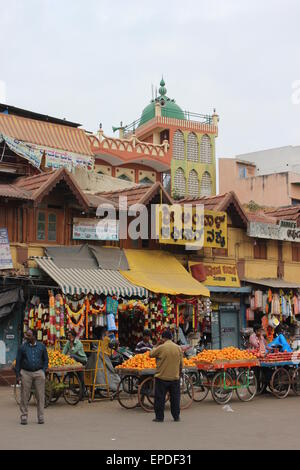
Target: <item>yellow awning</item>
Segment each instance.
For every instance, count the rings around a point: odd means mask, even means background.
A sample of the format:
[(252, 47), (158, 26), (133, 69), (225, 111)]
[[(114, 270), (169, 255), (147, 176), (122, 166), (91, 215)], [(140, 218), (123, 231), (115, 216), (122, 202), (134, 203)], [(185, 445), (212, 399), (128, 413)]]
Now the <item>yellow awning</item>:
[(178, 260), (171, 254), (163, 251), (141, 250), (136, 250), (124, 249), (127, 258), (130, 270), (120, 272), (124, 277), (136, 285), (146, 288), (151, 291), (157, 293), (162, 293), (176, 295), (178, 294), (210, 296), (209, 290), (203, 285), (192, 277)]

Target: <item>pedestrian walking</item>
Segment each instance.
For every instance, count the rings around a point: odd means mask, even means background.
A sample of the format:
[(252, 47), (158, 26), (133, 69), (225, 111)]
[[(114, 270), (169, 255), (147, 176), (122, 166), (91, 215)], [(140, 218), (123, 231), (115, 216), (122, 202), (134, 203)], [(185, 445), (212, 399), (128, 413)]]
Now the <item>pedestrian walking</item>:
[(170, 396), (171, 413), (174, 420), (176, 422), (180, 421), (180, 377), (183, 365), (183, 355), (180, 347), (175, 344), (172, 340), (172, 334), (170, 330), (166, 330), (162, 334), (161, 344), (159, 345), (150, 352), (150, 357), (157, 359), (157, 372), (155, 375), (155, 395), (154, 408), (156, 417), (152, 420), (159, 423), (164, 421), (165, 400), (168, 391)]
[(48, 365), (48, 357), (47, 350), (44, 344), (37, 341), (37, 336), (36, 331), (28, 330), (25, 334), (25, 342), (19, 347), (16, 360), (16, 373), (17, 383), (21, 383), (21, 400), (20, 404), (21, 418), (21, 425), (27, 425), (28, 419), (28, 406), (32, 388), (34, 386), (37, 403), (37, 416), (39, 424), (44, 424), (45, 387), (45, 376)]

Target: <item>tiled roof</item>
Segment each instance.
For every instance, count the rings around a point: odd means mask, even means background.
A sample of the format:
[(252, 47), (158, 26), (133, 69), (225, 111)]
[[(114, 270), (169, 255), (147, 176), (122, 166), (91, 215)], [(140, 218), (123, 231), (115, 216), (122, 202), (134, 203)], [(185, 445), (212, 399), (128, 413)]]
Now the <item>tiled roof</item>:
[(275, 217), (273, 217), (269, 216), (264, 213), (258, 212), (260, 213), (246, 212), (248, 220), (252, 222), (256, 222), (270, 224), (276, 224), (277, 221)]
[(40, 202), (60, 181), (65, 181), (81, 205), (86, 208), (90, 207), (88, 199), (84, 193), (79, 187), (71, 173), (69, 173), (66, 169), (62, 168), (60, 169), (47, 172), (36, 175), (35, 176), (19, 178), (15, 183), (10, 185), (4, 184), (5, 185), (0, 184), (0, 196), (32, 200), (36, 203)]
[(23, 199), (21, 200), (27, 199), (31, 200), (31, 193), (25, 190), (19, 188), (12, 184), (0, 184), (0, 197), (5, 197), (15, 199)]
[(300, 214), (300, 205), (296, 205), (292, 206), (289, 206), (265, 211), (266, 214), (272, 217), (274, 217), (278, 220), (280, 219), (295, 220), (299, 218)]
[(119, 202), (119, 197), (127, 197), (127, 202), (128, 206), (139, 203), (140, 204), (148, 204), (151, 199), (162, 190), (164, 200), (168, 200), (170, 203), (174, 203), (172, 199), (166, 192), (160, 183), (153, 184), (141, 184), (129, 189), (97, 193), (97, 195), (100, 195), (117, 203)]
[(0, 112), (0, 133), (19, 140), (56, 149), (59, 149), (72, 152), (79, 154), (92, 156), (93, 154), (91, 150), (90, 142), (84, 130), (72, 127), (56, 124), (11, 115), (1, 114)]

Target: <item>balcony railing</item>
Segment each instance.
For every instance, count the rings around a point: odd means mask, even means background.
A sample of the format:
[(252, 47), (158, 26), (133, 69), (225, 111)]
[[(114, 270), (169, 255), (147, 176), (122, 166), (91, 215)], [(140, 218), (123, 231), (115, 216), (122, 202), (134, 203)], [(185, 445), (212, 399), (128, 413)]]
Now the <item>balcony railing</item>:
[[(201, 114), (188, 111), (183, 111), (184, 116), (184, 120), (188, 121), (197, 122), (203, 124), (213, 125), (213, 117), (210, 115)], [(142, 117), (138, 119), (129, 124), (124, 127), (124, 137), (125, 137), (133, 133), (141, 124), (142, 118), (145, 123), (152, 118), (157, 117), (153, 115), (153, 109), (150, 112), (144, 113)], [(171, 118), (175, 119), (182, 120), (182, 112), (177, 112), (172, 110), (172, 116)], [(161, 113), (162, 111), (161, 117), (166, 117), (164, 114), (164, 108), (161, 108)]]

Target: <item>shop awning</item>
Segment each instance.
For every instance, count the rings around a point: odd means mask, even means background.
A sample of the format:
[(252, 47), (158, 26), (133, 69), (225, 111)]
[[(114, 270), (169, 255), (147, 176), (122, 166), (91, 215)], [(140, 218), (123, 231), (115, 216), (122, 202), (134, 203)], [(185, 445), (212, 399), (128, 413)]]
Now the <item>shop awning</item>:
[(60, 287), (64, 294), (101, 294), (133, 297), (131, 296), (147, 297), (149, 293), (145, 288), (133, 284), (122, 276), (119, 271), (107, 270), (103, 270), (96, 268), (92, 269), (76, 268), (62, 268), (58, 266), (49, 258), (41, 257), (43, 258), (34, 258), (40, 268), (50, 276)]
[(292, 282), (286, 281), (282, 279), (265, 278), (261, 279), (241, 278), (241, 280), (250, 284), (254, 284), (269, 287), (281, 289), (300, 289), (300, 284), (299, 284)]
[(128, 271), (121, 271), (122, 275), (131, 282), (148, 289), (153, 292), (157, 293), (193, 295), (209, 296), (209, 290), (191, 276), (177, 259), (171, 254), (163, 251), (141, 250), (124, 250), (127, 258), (130, 270)]

